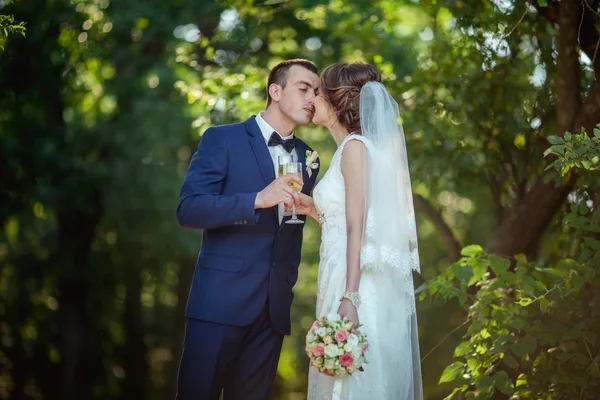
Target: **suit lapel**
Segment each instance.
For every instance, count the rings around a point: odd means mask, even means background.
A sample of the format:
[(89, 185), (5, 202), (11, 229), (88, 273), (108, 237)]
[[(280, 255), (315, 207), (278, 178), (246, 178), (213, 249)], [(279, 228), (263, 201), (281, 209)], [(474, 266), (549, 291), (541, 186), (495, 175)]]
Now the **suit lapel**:
[[(249, 142), (257, 161), (264, 181), (265, 187), (269, 185), (275, 178), (275, 174), (273, 162), (265, 140), (253, 116), (245, 122), (247, 131), (249, 134)], [(277, 221), (279, 220), (278, 213), (278, 207), (271, 207), (270, 209), (273, 213)]]
[(265, 185), (269, 185), (275, 178), (274, 166), (270, 153), (260, 130), (253, 117), (252, 117), (245, 122), (247, 131), (250, 135), (250, 144), (253, 150), (261, 171)]

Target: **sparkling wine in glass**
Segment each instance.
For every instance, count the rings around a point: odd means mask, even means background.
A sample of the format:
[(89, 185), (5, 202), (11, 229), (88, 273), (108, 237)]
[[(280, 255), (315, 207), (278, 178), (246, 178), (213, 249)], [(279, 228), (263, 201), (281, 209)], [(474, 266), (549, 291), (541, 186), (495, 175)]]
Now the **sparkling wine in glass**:
[[(282, 177), (280, 176), (286, 175), (285, 169), (285, 165), (289, 164), (294, 162), (294, 156), (291, 154), (287, 154), (285, 155), (281, 155), (277, 156), (278, 167), (277, 172), (277, 177)], [(283, 216), (292, 216), (292, 208), (287, 206), (283, 203), (279, 203), (281, 204), (280, 209), (283, 213)]]
[[(285, 164), (283, 169), (284, 175), (291, 174), (295, 175), (303, 182), (302, 169), (302, 163), (298, 162), (293, 162), (291, 163)], [(295, 204), (293, 204), (292, 209), (292, 218), (287, 221), (286, 220), (286, 224), (305, 224), (302, 220), (298, 219), (296, 213)], [(302, 185), (293, 181), (287, 182), (298, 194), (302, 189)]]

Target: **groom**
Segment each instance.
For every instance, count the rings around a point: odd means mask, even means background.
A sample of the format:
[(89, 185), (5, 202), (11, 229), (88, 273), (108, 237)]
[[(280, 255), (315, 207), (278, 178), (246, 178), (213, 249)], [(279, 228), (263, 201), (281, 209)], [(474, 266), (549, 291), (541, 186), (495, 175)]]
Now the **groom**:
[(290, 309), (293, 297), (292, 289), (298, 278), (303, 226), (285, 224), (282, 202), (290, 206), (299, 197), (287, 183), (291, 181), (301, 182), (291, 175), (276, 178), (277, 156), (292, 154), (303, 166), (303, 193), (310, 194), (319, 170), (307, 175), (305, 156), (310, 147), (292, 134), (295, 128), (309, 123), (314, 113), (313, 104), (319, 85), (316, 66), (308, 60), (295, 59), (282, 62), (270, 71), (267, 81), (268, 100), (266, 110), (242, 123), (212, 127), (206, 131), (191, 161), (182, 186), (177, 215), (180, 226), (203, 230), (202, 243), (186, 309), (186, 333), (178, 380), (178, 400), (218, 400), (222, 390), (224, 400), (266, 400), (275, 376), (284, 335), (290, 334)]

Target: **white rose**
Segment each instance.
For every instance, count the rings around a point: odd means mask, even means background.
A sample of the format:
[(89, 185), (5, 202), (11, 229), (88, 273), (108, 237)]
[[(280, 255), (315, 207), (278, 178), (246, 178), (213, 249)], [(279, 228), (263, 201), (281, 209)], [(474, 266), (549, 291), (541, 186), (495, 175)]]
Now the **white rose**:
[(353, 350), (353, 346), (351, 344), (347, 343), (346, 343), (343, 348), (345, 352), (351, 352)]
[(323, 327), (321, 327), (316, 330), (316, 334), (321, 337), (323, 337), (327, 336), (327, 329)]
[(338, 346), (334, 344), (330, 344), (325, 347), (325, 353), (328, 357), (333, 358), (337, 357), (338, 355)]
[(308, 333), (306, 337), (306, 341), (307, 345), (308, 343), (312, 343), (315, 339), (314, 335), (312, 333)]
[(331, 360), (326, 360), (324, 365), (326, 369), (331, 371), (332, 370), (335, 368), (335, 364), (334, 360), (333, 360), (329, 359)]
[(347, 343), (354, 347), (357, 346), (359, 341), (358, 336), (354, 334), (350, 334), (347, 340)]
[(341, 320), (340, 316), (335, 312), (332, 312), (327, 315), (327, 317), (328, 321), (333, 322), (337, 322)]
[(354, 347), (351, 352), (352, 355), (355, 359), (361, 356), (362, 355), (362, 351), (360, 347)]
[(339, 349), (338, 347), (338, 355), (340, 356), (344, 354), (345, 352), (343, 348), (344, 347), (340, 347)]
[(356, 369), (360, 368), (363, 364), (364, 362), (364, 358), (365, 357), (361, 356), (357, 358), (356, 357), (354, 364)]

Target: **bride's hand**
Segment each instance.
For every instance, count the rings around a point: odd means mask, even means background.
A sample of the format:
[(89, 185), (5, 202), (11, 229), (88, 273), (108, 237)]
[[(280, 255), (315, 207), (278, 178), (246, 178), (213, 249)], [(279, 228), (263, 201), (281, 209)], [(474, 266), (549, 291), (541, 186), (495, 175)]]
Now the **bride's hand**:
[(295, 203), (296, 211), (297, 214), (308, 215), (316, 219), (318, 218), (316, 214), (316, 210), (313, 199), (309, 196), (302, 193), (298, 193), (298, 199)]
[(349, 321), (353, 322), (357, 326), (359, 323), (358, 314), (356, 309), (349, 299), (343, 298), (341, 304), (338, 310), (338, 314), (342, 317), (347, 317)]

